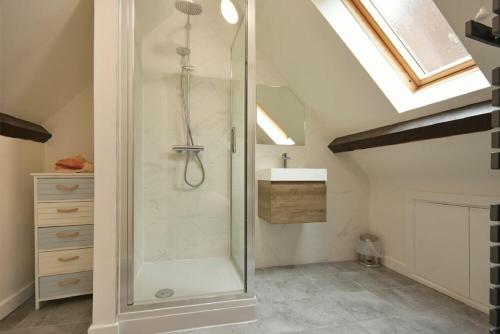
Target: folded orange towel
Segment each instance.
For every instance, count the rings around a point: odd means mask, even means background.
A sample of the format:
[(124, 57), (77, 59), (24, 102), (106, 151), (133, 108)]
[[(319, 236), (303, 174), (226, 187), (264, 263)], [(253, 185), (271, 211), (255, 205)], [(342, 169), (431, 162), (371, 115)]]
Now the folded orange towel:
[(60, 160), (55, 163), (55, 170), (58, 172), (77, 172), (75, 173), (84, 172), (94, 172), (93, 164), (85, 159), (82, 155), (77, 155), (77, 156), (66, 158)]

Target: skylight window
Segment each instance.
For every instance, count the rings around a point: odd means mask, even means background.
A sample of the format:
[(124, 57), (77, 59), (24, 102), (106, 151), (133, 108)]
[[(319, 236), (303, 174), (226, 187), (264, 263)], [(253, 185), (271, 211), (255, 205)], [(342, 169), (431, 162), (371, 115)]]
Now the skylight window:
[(443, 15), (432, 0), (311, 0), (316, 7), (372, 79), (392, 104), (397, 112), (401, 113), (452, 99), (478, 91), (478, 94), (484, 94), (491, 85), (465, 49)]
[(413, 83), (417, 88), (442, 78), (450, 76), (476, 66), (473, 60), (435, 4), (433, 0), (400, 0), (396, 1), (380, 0), (348, 0), (353, 3), (362, 16), (380, 39), (387, 50), (401, 66), (409, 77), (409, 81)]

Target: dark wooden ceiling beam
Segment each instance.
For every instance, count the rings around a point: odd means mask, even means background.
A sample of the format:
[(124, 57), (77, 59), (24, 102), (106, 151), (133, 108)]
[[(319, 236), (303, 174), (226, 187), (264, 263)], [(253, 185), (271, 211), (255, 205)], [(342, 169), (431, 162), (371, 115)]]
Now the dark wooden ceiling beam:
[(347, 152), (355, 150), (385, 146), (405, 143), (471, 133), (485, 131), (492, 129), (492, 109), (488, 102), (484, 102), (464, 107), (450, 110), (436, 114), (402, 122), (366, 131), (337, 138), (330, 143), (329, 148), (335, 153)]
[(467, 22), (466, 21), (465, 33), (466, 37), (470, 38), (477, 41), (488, 44), (493, 46), (500, 47), (500, 37), (493, 34), (492, 28), (481, 23), (472, 20)]
[(43, 127), (37, 124), (20, 119), (0, 112), (0, 135), (8, 137), (30, 140), (43, 143), (49, 140), (53, 135)]
[(492, 3), (492, 9), (494, 13), (500, 15), (500, 0), (493, 0)]

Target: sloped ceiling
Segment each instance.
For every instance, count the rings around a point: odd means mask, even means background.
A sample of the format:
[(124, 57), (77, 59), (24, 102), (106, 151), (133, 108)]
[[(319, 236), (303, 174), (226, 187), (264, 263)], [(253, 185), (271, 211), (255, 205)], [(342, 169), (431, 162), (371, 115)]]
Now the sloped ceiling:
[[(180, 70), (180, 57), (176, 52), (176, 48), (185, 45), (185, 33), (186, 15), (175, 9), (175, 0), (148, 0), (146, 1), (136, 1), (135, 24), (137, 28), (135, 37), (136, 47), (142, 50), (143, 76), (145, 80), (162, 77), (166, 74), (178, 74)], [(220, 2), (212, 0), (196, 0), (203, 8), (201, 15), (192, 16), (190, 20), (191, 24), (190, 45), (190, 61), (196, 70), (195, 75), (199, 77), (230, 78), (230, 56), (231, 46), (240, 25), (232, 25), (227, 23), (222, 16), (220, 10)]]
[[(489, 97), (489, 91), (478, 92), (402, 114), (397, 112), (311, 2), (302, 0), (257, 0), (258, 8), (257, 34), (259, 51), (263, 53), (283, 75), (298, 96), (317, 111), (321, 119), (332, 131), (332, 136), (339, 136), (484, 100)], [(0, 105), (1, 111), (33, 122), (43, 122), (92, 82), (92, 26), (93, 2), (89, 0), (0, 0), (0, 18), (1, 54), (0, 62), (2, 95)], [(464, 22), (474, 16), (481, 2), (466, 0), (436, 0), (437, 4), (488, 78), (498, 56), (491, 48), (463, 38)], [(164, 1), (153, 0), (149, 2), (141, 1), (145, 6), (143, 11), (156, 13), (159, 21), (164, 14)], [(141, 28), (143, 33), (152, 30), (159, 22), (154, 21), (155, 15), (148, 15), (151, 19), (149, 25)]]
[(93, 40), (93, 0), (1, 0), (0, 5), (0, 16), (1, 55), (0, 59), (1, 87), (0, 111), (33, 122), (42, 123), (55, 113), (92, 82)]
[[(293, 0), (257, 0), (257, 38), (258, 52), (267, 58), (288, 82), (291, 88), (304, 102), (315, 110), (322, 121), (331, 131), (332, 138), (438, 112), (488, 99), (490, 95), (489, 90), (480, 91), (404, 113), (399, 114), (311, 1)], [(480, 5), (479, 1), (459, 0), (438, 0), (436, 2), (469, 51), (479, 64), (484, 73), (488, 78), (490, 69), (494, 67), (494, 52), (490, 49), (463, 37), (465, 21), (473, 17)]]
[[(174, 6), (175, 2), (174, 0), (148, 0), (144, 1), (135, 1), (135, 13), (136, 23), (135, 30), (138, 37), (143, 37), (155, 29), (175, 12)], [(198, 0), (197, 3), (201, 4), (204, 10), (204, 16), (206, 16), (208, 8), (211, 15), (212, 23), (217, 25), (222, 18), (219, 12), (219, 2), (211, 0)], [(240, 14), (242, 13), (244, 8), (244, 0), (232, 0)], [(212, 17), (215, 10), (218, 14), (218, 18)]]

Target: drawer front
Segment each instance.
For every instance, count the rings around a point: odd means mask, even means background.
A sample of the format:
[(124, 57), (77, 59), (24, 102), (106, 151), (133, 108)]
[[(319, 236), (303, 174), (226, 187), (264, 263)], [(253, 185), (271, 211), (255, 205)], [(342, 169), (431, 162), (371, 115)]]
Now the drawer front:
[(259, 206), (258, 211), (259, 216), (268, 222), (274, 224), (314, 223), (322, 223), (326, 222), (327, 206), (327, 194), (326, 183), (323, 181), (284, 181), (274, 182), (260, 180), (258, 184), (259, 185), (258, 202)]
[(93, 279), (93, 274), (91, 270), (86, 272), (82, 272), (70, 274), (58, 275), (42, 277), (39, 280), (39, 299), (50, 299), (60, 297), (82, 294), (92, 293)]
[(38, 250), (48, 250), (52, 249), (76, 247), (91, 246), (93, 245), (93, 225), (78, 225), (76, 226), (49, 227), (37, 228), (38, 238)]
[(70, 202), (48, 203), (37, 203), (37, 226), (54, 226), (77, 225), (93, 224), (93, 201), (89, 201), (85, 202)]
[(38, 254), (39, 275), (42, 276), (56, 275), (60, 274), (73, 273), (92, 270), (93, 258), (93, 248), (84, 248), (86, 249), (68, 250), (61, 251), (43, 252)]
[(57, 200), (68, 200), (89, 199), (93, 199), (94, 189), (94, 185), (93, 178), (44, 178), (37, 181), (37, 197), (38, 201)]

